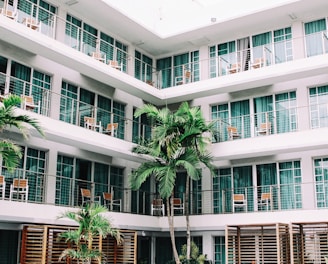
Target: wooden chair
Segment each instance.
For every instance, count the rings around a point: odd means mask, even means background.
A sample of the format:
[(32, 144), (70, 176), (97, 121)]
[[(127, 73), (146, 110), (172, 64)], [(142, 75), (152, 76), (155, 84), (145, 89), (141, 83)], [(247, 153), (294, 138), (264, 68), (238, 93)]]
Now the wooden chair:
[(260, 68), (264, 66), (264, 58), (256, 58), (251, 65), (252, 68), (255, 69)]
[(270, 192), (267, 193), (262, 193), (260, 198), (258, 202), (259, 211), (260, 210), (264, 209), (263, 208), (267, 210), (271, 209), (272, 208), (271, 205), (271, 200), (272, 202), (271, 197), (272, 199), (271, 194)]
[(162, 199), (153, 199), (151, 206), (151, 215), (154, 215), (154, 212), (161, 212), (159, 213), (163, 215), (161, 216), (165, 216), (165, 209), (164, 204)]
[(256, 132), (257, 132), (258, 135), (270, 135), (271, 133), (271, 122), (266, 122), (268, 123), (261, 123), (259, 127)]
[(101, 120), (100, 122), (99, 120), (99, 124), (97, 124), (96, 119), (93, 117), (84, 116), (84, 127), (91, 130), (95, 130), (98, 129), (100, 133), (101, 132), (102, 132)]
[(108, 123), (106, 128), (104, 132), (105, 134), (113, 136), (117, 136), (118, 124), (119, 123)]
[(184, 205), (183, 201), (179, 198), (173, 198), (173, 210), (175, 211), (177, 210), (178, 212), (182, 212), (183, 216), (184, 214)]
[(32, 29), (35, 30), (40, 30), (40, 22), (38, 21), (34, 18), (31, 17), (27, 17), (23, 19), (23, 24), (27, 26), (27, 27)]
[(10, 187), (10, 200), (14, 200), (13, 199), (15, 195), (17, 200), (21, 199), (20, 198), (26, 202), (27, 202), (28, 198), (28, 180), (26, 179), (13, 178), (13, 182)]
[(81, 189), (82, 205), (83, 205), (87, 203), (99, 203), (97, 204), (101, 205), (101, 198), (100, 196), (96, 196), (92, 197), (91, 191), (89, 189), (81, 188), (80, 191)]
[(21, 95), (22, 103), (22, 108), (25, 110), (34, 111), (36, 108), (38, 113), (39, 113), (40, 107), (40, 100), (37, 105), (36, 103), (35, 105), (33, 97), (32, 95), (29, 96), (25, 95)]
[(240, 63), (233, 63), (235, 64), (230, 64), (232, 65), (228, 66), (227, 71), (230, 75), (231, 74), (235, 73), (240, 72), (241, 68)]
[(0, 176), (0, 190), (2, 199), (6, 198), (5, 197), (5, 190), (6, 186), (5, 177), (1, 175)]
[(227, 127), (229, 140), (232, 140), (241, 138), (240, 134), (239, 133), (237, 128), (232, 126), (229, 126)]
[(119, 208), (119, 212), (121, 212), (122, 204), (122, 200), (120, 199), (114, 199), (114, 193), (112, 189), (111, 192), (112, 193), (104, 192), (103, 193), (104, 205), (111, 211), (113, 211), (114, 207), (114, 206)]
[(106, 60), (106, 54), (102, 54), (101, 52), (92, 52), (91, 57), (101, 62), (104, 62), (105, 64)]
[(0, 14), (5, 16), (15, 21), (17, 21), (17, 12), (13, 10), (9, 10), (4, 8), (0, 8)]
[(121, 65), (119, 65), (118, 61), (112, 60), (108, 60), (108, 65), (116, 69), (121, 70), (122, 69)]
[(246, 199), (244, 194), (233, 194), (233, 204), (232, 208), (234, 213), (235, 211), (235, 209), (240, 208), (244, 210), (246, 213), (247, 211), (247, 199)]

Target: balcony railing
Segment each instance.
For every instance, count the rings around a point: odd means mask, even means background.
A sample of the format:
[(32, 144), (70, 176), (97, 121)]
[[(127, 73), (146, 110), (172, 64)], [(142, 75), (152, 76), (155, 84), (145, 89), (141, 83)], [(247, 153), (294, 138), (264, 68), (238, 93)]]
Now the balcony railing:
[[(77, 95), (60, 94), (52, 92), (51, 87), (46, 88), (11, 76), (0, 73), (0, 96), (6, 96), (7, 94), (24, 95), (29, 95), (33, 97), (35, 103), (39, 107), (28, 110), (46, 116), (50, 116), (50, 107), (61, 107), (54, 112), (59, 112), (58, 119), (67, 123), (83, 127), (99, 133), (105, 134), (136, 143), (151, 139), (151, 125), (143, 123), (137, 120), (130, 119), (116, 113), (115, 110), (109, 111), (100, 107), (78, 100)], [(300, 131), (299, 120), (300, 112), (308, 112), (310, 119), (308, 126), (303, 126), (304, 131), (308, 127), (312, 129), (320, 128), (328, 126), (328, 117), (326, 111), (328, 104), (318, 104), (314, 101), (311, 106), (297, 107), (292, 107), (281, 110), (261, 112), (259, 113), (236, 116), (228, 118), (213, 119), (214, 125), (214, 130), (212, 136), (212, 142), (217, 143), (226, 141), (257, 137), (269, 136), (275, 134), (279, 134)], [(132, 132), (132, 137), (127, 137)]]
[[(306, 196), (307, 209), (315, 209), (328, 208), (327, 193), (323, 195), (317, 187), (323, 185), (328, 186), (328, 182), (311, 182), (307, 183), (281, 184), (235, 188), (230, 188), (218, 190), (212, 190), (192, 191), (189, 195), (189, 211), (191, 215), (208, 214), (222, 214), (258, 212), (293, 210), (303, 210), (303, 204)], [(29, 170), (18, 169), (12, 174), (5, 170), (3, 173), (6, 183), (5, 200), (10, 200), (10, 187), (14, 178), (23, 179), (28, 179), (29, 188), (27, 202), (72, 207), (76, 207), (82, 204), (81, 188), (91, 189), (92, 197), (99, 196), (102, 204), (104, 204), (103, 193), (107, 192), (114, 193), (114, 200), (121, 200), (121, 208), (115, 206), (110, 209), (118, 212), (151, 215), (151, 204), (154, 198), (158, 198), (158, 194), (142, 190), (134, 191), (130, 189), (125, 189), (119, 186), (93, 182), (80, 179), (75, 179), (68, 176), (54, 176)], [(245, 206), (236, 205), (233, 198), (235, 194), (243, 195), (244, 202)], [(176, 193), (174, 197), (181, 198), (184, 202), (186, 195), (185, 193)], [(12, 201), (20, 201), (25, 202), (25, 199), (16, 199), (15, 195)], [(176, 212), (176, 215), (181, 215), (183, 212)]]
[[(19, 23), (21, 23), (32, 29), (57, 40), (103, 63), (122, 71), (159, 89), (185, 84), (236, 73), (253, 70), (293, 60), (293, 45), (299, 45), (300, 42), (304, 43), (307, 57), (328, 53), (328, 43), (327, 32), (323, 31), (305, 35), (300, 38), (292, 38), (274, 42), (263, 45), (225, 54), (219, 56), (211, 55), (209, 59), (183, 63), (171, 67), (161, 68), (160, 69), (128, 54), (126, 50), (119, 45), (116, 45), (114, 40), (103, 33), (99, 34), (90, 32), (83, 29), (79, 26), (31, 2), (26, 0), (19, 2), (18, 8), (8, 5), (3, 9), (13, 11), (9, 14), (15, 14), (14, 18), (8, 15), (8, 19), (13, 19)], [(139, 71), (129, 71), (128, 66), (128, 59), (133, 59), (136, 67)], [(201, 75), (200, 69), (208, 68), (208, 76)], [(56, 32), (65, 28), (65, 32)], [(6, 11), (1, 14), (7, 15)], [(95, 29), (96, 33), (101, 31)]]

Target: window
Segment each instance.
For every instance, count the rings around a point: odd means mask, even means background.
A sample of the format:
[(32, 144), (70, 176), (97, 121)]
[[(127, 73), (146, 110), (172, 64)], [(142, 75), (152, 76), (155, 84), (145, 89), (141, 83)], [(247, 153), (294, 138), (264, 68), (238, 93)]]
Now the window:
[(291, 27), (281, 29), (273, 31), (274, 37), (274, 50), (275, 54), (274, 61), (276, 64), (288, 61), (290, 61), (293, 59), (292, 44), (292, 36)]
[(327, 34), (326, 30), (327, 28), (325, 19), (321, 19), (315, 21), (309, 22), (304, 25), (305, 29), (305, 33), (306, 47), (307, 56), (309, 57), (322, 54), (328, 52), (328, 45)]
[(225, 244), (225, 237), (223, 236), (215, 236), (214, 239), (214, 264), (225, 264), (226, 255)]
[(135, 51), (135, 78), (136, 78), (145, 82), (147, 82), (150, 84), (154, 83), (153, 82), (153, 75), (152, 77), (153, 72), (152, 63), (153, 65), (153, 60), (149, 57), (143, 54), (138, 51)]
[[(133, 137), (132, 139), (134, 143), (139, 143), (144, 142), (151, 139), (151, 131), (152, 127), (151, 124), (151, 120), (146, 116), (148, 115), (144, 114), (136, 118), (135, 116), (133, 119)], [(135, 111), (137, 109), (134, 109), (134, 113)]]
[(60, 120), (71, 124), (76, 124), (77, 120), (77, 115), (78, 91), (78, 87), (63, 81), (62, 84), (61, 92), (60, 105)]
[(315, 128), (328, 127), (328, 86), (326, 85), (324, 86), (314, 87), (309, 89), (309, 96), (311, 127), (311, 128)]
[(314, 173), (315, 181), (316, 199), (317, 207), (320, 208), (327, 208), (328, 206), (328, 158), (326, 157), (322, 157), (324, 158), (320, 158), (314, 159)]
[(232, 211), (231, 207), (232, 195), (231, 189), (232, 189), (232, 180), (231, 168), (224, 168), (222, 169), (218, 169), (216, 174), (213, 178), (213, 209), (214, 213), (219, 213), (230, 212)]
[(288, 92), (275, 95), (276, 120), (277, 133), (283, 133), (295, 131), (298, 129), (297, 117), (296, 92), (294, 91), (290, 91), (292, 92)]

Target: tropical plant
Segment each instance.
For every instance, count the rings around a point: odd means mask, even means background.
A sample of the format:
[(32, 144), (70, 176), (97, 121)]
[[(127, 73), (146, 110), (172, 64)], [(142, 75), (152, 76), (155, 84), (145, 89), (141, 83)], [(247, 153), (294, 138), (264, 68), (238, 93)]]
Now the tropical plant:
[(105, 207), (97, 204), (87, 204), (81, 207), (78, 211), (67, 211), (58, 218), (68, 218), (76, 222), (78, 225), (78, 229), (73, 229), (60, 233), (58, 237), (60, 239), (64, 239), (66, 242), (71, 244), (71, 246), (63, 251), (59, 259), (59, 260), (66, 259), (72, 259), (80, 261), (83, 263), (91, 263), (92, 260), (95, 260), (99, 263), (101, 263), (102, 253), (93, 243), (94, 239), (98, 237), (106, 238), (108, 234), (116, 239), (117, 243), (121, 243), (122, 239), (121, 232), (117, 229), (112, 227), (111, 222), (102, 214), (109, 211)]
[(190, 257), (191, 258), (187, 259), (187, 246), (188, 245), (184, 244), (181, 249), (181, 253), (179, 257), (181, 263), (187, 263), (204, 264), (206, 257), (205, 255), (199, 254), (199, 249), (193, 240), (192, 242), (191, 240), (190, 249), (191, 249), (190, 253)]
[(187, 258), (190, 259), (190, 232), (188, 203), (189, 185), (190, 179), (195, 180), (199, 180), (201, 176), (200, 168), (203, 163), (213, 173), (213, 168), (211, 164), (212, 159), (206, 148), (210, 140), (203, 133), (211, 132), (212, 124), (206, 124), (199, 107), (190, 108), (188, 103), (182, 103), (176, 112), (172, 112), (167, 108), (159, 109), (152, 105), (145, 105), (134, 113), (136, 117), (145, 114), (152, 119), (155, 125), (153, 129), (152, 137), (149, 143), (135, 146), (132, 150), (135, 153), (148, 155), (151, 159), (143, 163), (130, 175), (129, 179), (131, 187), (136, 190), (150, 177), (153, 176), (158, 184), (159, 195), (166, 200), (168, 210), (167, 211), (173, 253), (176, 263), (180, 263), (175, 243), (174, 226), (174, 212), (172, 204), (174, 188), (178, 170), (183, 170), (187, 172), (185, 206), (186, 212), (187, 232)]
[[(21, 98), (16, 95), (9, 95), (8, 97), (4, 98), (2, 103), (0, 106), (0, 132), (2, 132), (8, 128), (14, 127), (18, 129), (26, 140), (28, 138), (29, 132), (27, 125), (32, 127), (36, 129), (44, 137), (44, 133), (42, 129), (39, 125), (37, 120), (27, 115), (17, 115), (15, 112), (15, 107), (21, 103)], [(2, 158), (7, 169), (12, 172), (18, 165), (20, 160), (22, 156), (20, 147), (10, 140), (6, 139), (1, 139), (0, 144), (0, 154)]]

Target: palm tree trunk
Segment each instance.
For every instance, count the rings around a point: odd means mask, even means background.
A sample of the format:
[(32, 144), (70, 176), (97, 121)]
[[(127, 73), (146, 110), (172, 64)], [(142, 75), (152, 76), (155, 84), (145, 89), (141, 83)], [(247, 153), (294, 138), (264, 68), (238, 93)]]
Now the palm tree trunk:
[(170, 198), (168, 198), (166, 204), (167, 202), (167, 213), (169, 226), (170, 234), (172, 249), (174, 257), (176, 264), (180, 264), (180, 262), (178, 254), (176, 247), (175, 239), (174, 224), (174, 213), (173, 206), (171, 206), (172, 202), (172, 197)]
[(191, 245), (191, 239), (190, 228), (189, 211), (189, 202), (190, 184), (190, 178), (187, 174), (186, 181), (186, 185), (185, 202), (185, 208), (186, 226), (186, 234), (187, 246), (186, 259), (188, 260), (190, 259)]

